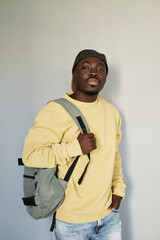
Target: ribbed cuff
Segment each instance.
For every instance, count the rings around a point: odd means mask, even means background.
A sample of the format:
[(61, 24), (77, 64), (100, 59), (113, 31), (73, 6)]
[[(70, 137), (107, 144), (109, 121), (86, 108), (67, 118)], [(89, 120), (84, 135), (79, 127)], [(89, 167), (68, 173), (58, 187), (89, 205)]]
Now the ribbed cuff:
[(71, 157), (75, 157), (83, 154), (78, 140), (76, 138), (73, 142), (66, 144), (66, 148), (69, 156)]
[(124, 200), (125, 194), (125, 189), (123, 188), (115, 188), (112, 190), (112, 194), (115, 195), (122, 197)]

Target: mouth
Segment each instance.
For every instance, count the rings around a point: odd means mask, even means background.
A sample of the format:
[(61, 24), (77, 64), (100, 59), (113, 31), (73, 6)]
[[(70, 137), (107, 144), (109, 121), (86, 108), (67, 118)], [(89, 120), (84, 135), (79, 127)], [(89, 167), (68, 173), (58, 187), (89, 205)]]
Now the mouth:
[(100, 83), (100, 81), (96, 78), (89, 78), (87, 81), (88, 85), (95, 86), (99, 85)]

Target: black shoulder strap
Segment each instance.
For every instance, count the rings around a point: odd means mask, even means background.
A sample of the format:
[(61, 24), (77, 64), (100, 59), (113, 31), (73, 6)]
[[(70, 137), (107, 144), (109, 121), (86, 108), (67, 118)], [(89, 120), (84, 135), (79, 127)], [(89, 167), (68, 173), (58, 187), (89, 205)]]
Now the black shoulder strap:
[[(68, 100), (64, 98), (60, 98), (56, 100), (53, 100), (63, 106), (68, 113), (69, 113), (80, 129), (84, 134), (87, 134), (89, 132), (89, 128), (87, 122), (84, 117), (80, 110), (79, 110), (77, 106), (76, 106), (71, 102)], [(69, 180), (74, 169), (78, 161), (79, 157), (78, 155), (77, 157), (72, 164), (68, 170), (65, 176), (64, 180), (69, 181)], [(90, 152), (88, 155), (89, 161), (86, 166), (78, 182), (79, 186), (80, 185), (82, 181), (87, 169), (90, 162)]]

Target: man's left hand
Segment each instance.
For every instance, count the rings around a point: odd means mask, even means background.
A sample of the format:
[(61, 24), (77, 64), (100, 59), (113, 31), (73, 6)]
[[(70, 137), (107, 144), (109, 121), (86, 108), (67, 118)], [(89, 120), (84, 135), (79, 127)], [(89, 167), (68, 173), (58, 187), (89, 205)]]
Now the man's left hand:
[(115, 209), (119, 209), (120, 204), (122, 199), (122, 197), (116, 195), (112, 195), (112, 202), (108, 209), (112, 210), (114, 208)]

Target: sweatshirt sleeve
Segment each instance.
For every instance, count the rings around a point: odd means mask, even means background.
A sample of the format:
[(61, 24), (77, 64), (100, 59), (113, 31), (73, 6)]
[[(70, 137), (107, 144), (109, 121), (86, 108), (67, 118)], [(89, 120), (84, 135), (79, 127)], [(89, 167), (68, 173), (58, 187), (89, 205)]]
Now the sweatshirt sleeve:
[(28, 134), (26, 137), (23, 150), (22, 158), (25, 165), (29, 167), (44, 168), (52, 168), (58, 165), (62, 165), (66, 164), (66, 162), (70, 161), (72, 157), (75, 157), (82, 154), (82, 152), (78, 141), (76, 138), (70, 142), (62, 142), (63, 133), (55, 119), (54, 115), (47, 111), (45, 106), (38, 114), (34, 122), (34, 126), (30, 129)]
[(121, 141), (122, 136), (121, 129), (121, 118), (118, 112), (117, 134), (116, 137), (116, 147), (115, 160), (113, 176), (112, 183), (112, 194), (120, 196), (124, 198), (125, 194), (125, 190), (126, 186), (123, 180), (122, 165), (122, 161), (119, 153), (119, 149), (118, 147)]

